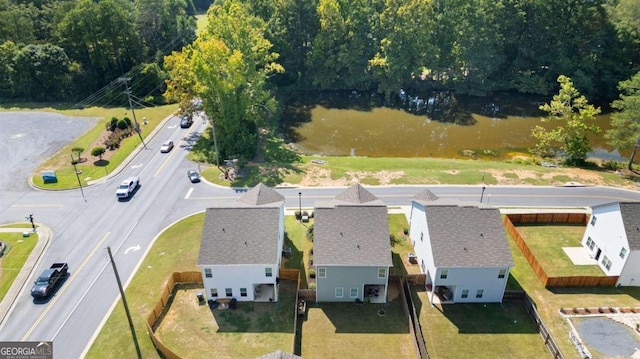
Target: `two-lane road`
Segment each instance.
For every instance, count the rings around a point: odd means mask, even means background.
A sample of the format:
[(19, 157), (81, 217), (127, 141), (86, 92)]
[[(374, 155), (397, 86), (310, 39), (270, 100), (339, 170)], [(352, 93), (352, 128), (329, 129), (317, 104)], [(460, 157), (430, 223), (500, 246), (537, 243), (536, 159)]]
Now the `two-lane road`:
[[(35, 275), (56, 260), (69, 262), (71, 275), (57, 293), (48, 302), (34, 303), (29, 294), (27, 285), (17, 300), (10, 314), (0, 326), (0, 340), (54, 340), (56, 358), (76, 358), (81, 356), (119, 295), (113, 272), (106, 251), (107, 246), (112, 249), (122, 281), (127, 283), (137, 268), (157, 234), (176, 220), (200, 211), (218, 202), (239, 197), (242, 192), (201, 183), (192, 185), (186, 177), (186, 170), (195, 166), (185, 159), (190, 144), (184, 139), (194, 138), (203, 131), (205, 125), (200, 118), (188, 130), (178, 127), (178, 118), (174, 117), (167, 121), (157, 133), (126, 167), (116, 176), (102, 183), (84, 189), (86, 203), (78, 191), (49, 192), (27, 189), (0, 189), (0, 198), (9, 200), (0, 202), (0, 223), (23, 221), (25, 214), (33, 213), (37, 222), (45, 224), (52, 229), (53, 239), (34, 272)], [(430, 190), (440, 197), (465, 201), (480, 201), (481, 195), (485, 204), (508, 207), (551, 206), (565, 207), (586, 206), (615, 201), (640, 200), (640, 194), (634, 191), (597, 187), (513, 187), (487, 186), (483, 192), (480, 186), (428, 186)], [(289, 208), (312, 207), (316, 201), (331, 200), (343, 188), (279, 188), (279, 192), (284, 195)], [(409, 206), (409, 199), (427, 186), (371, 187), (372, 192), (390, 206)], [(141, 185), (129, 201), (116, 201), (115, 188), (123, 178), (134, 175), (140, 177)], [(176, 146), (171, 152), (162, 154), (158, 150), (164, 140), (173, 140)]]

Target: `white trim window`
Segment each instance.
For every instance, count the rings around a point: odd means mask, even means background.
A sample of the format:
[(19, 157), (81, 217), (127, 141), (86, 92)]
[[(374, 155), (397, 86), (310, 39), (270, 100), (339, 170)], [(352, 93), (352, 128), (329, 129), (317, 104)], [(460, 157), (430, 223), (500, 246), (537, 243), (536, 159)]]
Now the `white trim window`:
[(483, 296), (483, 291), (484, 293), (483, 289), (478, 289), (476, 293), (476, 298), (482, 298)]
[(351, 288), (350, 289), (350, 298), (358, 298), (358, 288), (353, 287)]
[(499, 271), (498, 278), (505, 278), (506, 274), (506, 269), (500, 269)]
[(386, 268), (378, 268), (378, 278), (386, 278)]
[(593, 250), (594, 246), (595, 245), (593, 239), (592, 241), (591, 237), (588, 237), (586, 244), (587, 247), (591, 250)]
[(268, 277), (272, 277), (273, 275), (272, 268), (270, 267), (266, 267), (265, 270), (265, 276)]
[(233, 296), (233, 292), (232, 288), (225, 288), (225, 291), (226, 297), (231, 297)]
[(317, 276), (320, 278), (326, 278), (326, 267), (318, 267)]
[(593, 226), (595, 226), (597, 219), (598, 218), (594, 215), (593, 214), (591, 220), (590, 224)]
[(344, 288), (342, 287), (336, 287), (335, 290), (335, 297), (338, 298), (343, 298), (344, 294)]
[(218, 292), (217, 288), (210, 288), (210, 295), (213, 299), (214, 298), (218, 297)]
[(204, 270), (205, 278), (212, 278), (212, 269), (210, 268), (205, 268)]
[(447, 279), (448, 275), (448, 269), (442, 269), (440, 272), (440, 279)]
[(461, 298), (468, 298), (469, 292), (469, 290), (467, 289), (463, 289), (461, 294)]
[(623, 247), (621, 250), (619, 255), (621, 259), (624, 259), (626, 255), (627, 251), (627, 249)]

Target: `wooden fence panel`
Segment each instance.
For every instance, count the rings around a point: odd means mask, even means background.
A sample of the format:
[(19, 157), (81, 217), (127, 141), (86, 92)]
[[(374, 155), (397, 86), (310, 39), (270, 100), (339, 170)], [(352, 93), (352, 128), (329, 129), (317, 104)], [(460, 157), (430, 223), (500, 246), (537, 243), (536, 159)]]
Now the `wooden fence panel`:
[(297, 269), (292, 269), (280, 268), (279, 271), (279, 278), (284, 279), (297, 280), (299, 275), (299, 270)]
[(298, 297), (307, 301), (308, 302), (315, 302), (316, 300), (316, 290), (314, 289), (299, 289), (298, 292)]
[(409, 285), (425, 285), (426, 281), (426, 274), (407, 274), (406, 276), (406, 280)]

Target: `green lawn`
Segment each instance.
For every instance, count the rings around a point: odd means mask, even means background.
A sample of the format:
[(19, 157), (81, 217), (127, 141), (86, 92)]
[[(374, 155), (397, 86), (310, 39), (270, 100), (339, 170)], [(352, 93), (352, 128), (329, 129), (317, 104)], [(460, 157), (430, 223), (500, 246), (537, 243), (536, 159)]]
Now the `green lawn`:
[(479, 304), (461, 304), (445, 305), (437, 304), (432, 307), (425, 291), (418, 292), (414, 290), (412, 294), (417, 307), (419, 307), (421, 321), (429, 356), (433, 358), (444, 359), (471, 358), (484, 358), (488, 359), (499, 358), (529, 358), (534, 359), (550, 357), (538, 332), (521, 304), (512, 302)]
[[(408, 328), (409, 324), (401, 303), (400, 297), (390, 293), (391, 300), (386, 306), (379, 304), (331, 303), (313, 304), (308, 308), (308, 312), (302, 325), (302, 351), (301, 356), (306, 359), (345, 358), (416, 358), (413, 340)], [(380, 316), (377, 311), (381, 309), (385, 311), (384, 316)]]
[(534, 225), (530, 226), (518, 226), (517, 229), (529, 248), (535, 256), (538, 262), (549, 277), (576, 276), (603, 276), (605, 275), (597, 265), (574, 265), (571, 260), (562, 249), (564, 247), (581, 247), (581, 241), (585, 230), (585, 226), (575, 225)]
[[(7, 247), (4, 252), (4, 254), (0, 259), (0, 301), (2, 301), (13, 283), (36, 244), (38, 240), (38, 235), (34, 234), (24, 239), (21, 232), (2, 232), (0, 235), (0, 240), (4, 242)], [(18, 225), (11, 225), (11, 227), (21, 227)], [(31, 228), (30, 223), (27, 228)]]

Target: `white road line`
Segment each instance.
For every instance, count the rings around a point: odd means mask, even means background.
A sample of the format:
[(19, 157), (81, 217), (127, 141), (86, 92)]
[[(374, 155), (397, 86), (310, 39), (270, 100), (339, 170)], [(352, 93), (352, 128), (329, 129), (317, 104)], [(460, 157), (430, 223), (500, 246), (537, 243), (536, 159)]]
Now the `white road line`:
[(190, 188), (184, 198), (186, 199), (190, 199), (189, 198), (192, 193), (194, 189), (195, 188)]

